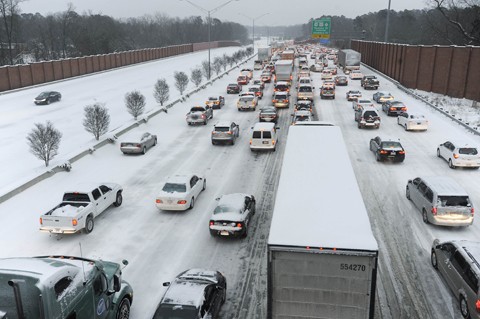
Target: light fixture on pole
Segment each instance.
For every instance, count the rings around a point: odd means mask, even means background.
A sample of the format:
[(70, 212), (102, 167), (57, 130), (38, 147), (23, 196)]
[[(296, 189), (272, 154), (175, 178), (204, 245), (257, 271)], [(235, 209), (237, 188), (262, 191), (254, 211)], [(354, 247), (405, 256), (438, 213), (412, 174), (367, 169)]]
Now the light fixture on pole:
[(389, 0), (388, 4), (388, 8), (387, 13), (386, 20), (385, 37), (384, 42), (387, 43), (388, 39), (389, 23), (390, 10), (391, 4), (391, 0)]
[(265, 13), (261, 15), (254, 18), (252, 18), (244, 14), (240, 13), (239, 14), (252, 20), (252, 36), (253, 52), (254, 54), (255, 42), (255, 20), (260, 18), (266, 15), (271, 14), (269, 13)]
[(210, 10), (206, 10), (206, 9), (194, 3), (189, 0), (178, 0), (181, 1), (185, 1), (187, 2), (198, 9), (206, 13), (207, 13), (208, 31), (208, 80), (210, 79), (211, 75), (211, 51), (210, 53), (211, 45), (211, 14), (214, 13), (231, 2), (236, 1), (241, 1), (239, 0), (230, 0)]

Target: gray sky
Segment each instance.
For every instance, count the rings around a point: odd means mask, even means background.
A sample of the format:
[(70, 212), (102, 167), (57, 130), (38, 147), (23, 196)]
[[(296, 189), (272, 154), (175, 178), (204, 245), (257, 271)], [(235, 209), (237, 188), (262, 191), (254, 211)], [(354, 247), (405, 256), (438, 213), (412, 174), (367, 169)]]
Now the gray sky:
[[(240, 14), (255, 18), (267, 13), (269, 14), (255, 21), (255, 25), (266, 25), (270, 26), (299, 24), (307, 22), (309, 18), (315, 18), (324, 15), (342, 15), (351, 18), (370, 12), (374, 12), (388, 8), (388, 0), (236, 0), (221, 8), (213, 15), (221, 20), (232, 21), (246, 25), (250, 25), (252, 20)], [(186, 1), (177, 0), (51, 0), (28, 0), (20, 4), (23, 13), (33, 13), (38, 12), (43, 15), (56, 12), (65, 11), (68, 3), (73, 3), (76, 12), (81, 13), (89, 11), (93, 13), (107, 15), (117, 18), (136, 17), (159, 12), (172, 17), (184, 17), (194, 15), (206, 15)], [(426, 0), (391, 0), (391, 9), (398, 11), (406, 9), (422, 9), (426, 7)], [(189, 0), (207, 10), (211, 10), (227, 2), (229, 0)]]

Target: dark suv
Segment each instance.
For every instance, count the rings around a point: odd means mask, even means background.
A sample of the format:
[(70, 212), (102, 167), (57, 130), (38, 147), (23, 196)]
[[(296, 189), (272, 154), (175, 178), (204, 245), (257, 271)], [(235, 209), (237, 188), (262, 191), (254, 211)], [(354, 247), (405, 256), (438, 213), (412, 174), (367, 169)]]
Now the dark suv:
[(240, 84), (232, 83), (227, 86), (227, 94), (237, 94), (241, 92), (242, 90), (242, 86)]
[(173, 282), (166, 282), (162, 285), (168, 287), (155, 312), (153, 319), (164, 319), (175, 318), (190, 319), (217, 318), (221, 307), (226, 299), (226, 279), (220, 272), (216, 271), (200, 269), (190, 269), (178, 275)]

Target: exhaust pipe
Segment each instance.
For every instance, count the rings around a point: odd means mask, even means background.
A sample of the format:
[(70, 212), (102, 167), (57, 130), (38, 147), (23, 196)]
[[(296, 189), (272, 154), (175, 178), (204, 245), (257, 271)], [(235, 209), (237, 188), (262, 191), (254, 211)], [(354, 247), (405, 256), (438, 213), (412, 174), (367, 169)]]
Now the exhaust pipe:
[(20, 290), (18, 283), (24, 281), (14, 279), (8, 281), (8, 285), (12, 287), (13, 288), (16, 305), (17, 311), (17, 315), (19, 319), (26, 319), (24, 312), (23, 307)]

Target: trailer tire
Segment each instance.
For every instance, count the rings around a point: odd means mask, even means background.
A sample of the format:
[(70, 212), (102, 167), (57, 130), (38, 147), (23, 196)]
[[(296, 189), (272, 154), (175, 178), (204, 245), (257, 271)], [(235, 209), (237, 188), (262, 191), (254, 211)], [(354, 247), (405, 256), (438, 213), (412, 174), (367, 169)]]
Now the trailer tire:
[(116, 315), (116, 319), (129, 319), (130, 311), (130, 301), (128, 298), (124, 297), (121, 302), (118, 308), (118, 310)]

